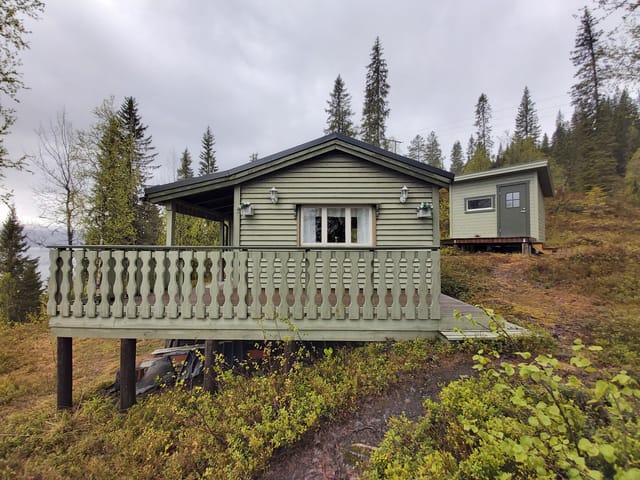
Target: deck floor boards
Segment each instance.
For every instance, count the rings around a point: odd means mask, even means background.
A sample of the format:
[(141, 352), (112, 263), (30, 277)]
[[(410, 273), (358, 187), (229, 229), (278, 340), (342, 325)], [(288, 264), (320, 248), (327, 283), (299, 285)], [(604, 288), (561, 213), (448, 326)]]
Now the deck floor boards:
[[(483, 310), (476, 306), (464, 302), (447, 295), (441, 294), (440, 299), (441, 318), (442, 326), (438, 332), (448, 340), (462, 340), (466, 338), (482, 338), (489, 339), (498, 337), (497, 333), (493, 332), (489, 326), (490, 319)], [(526, 329), (510, 322), (505, 322), (505, 329), (508, 334), (516, 336), (529, 333)], [(464, 316), (457, 320), (454, 311), (460, 312)], [(472, 315), (473, 321), (469, 321), (465, 316)]]

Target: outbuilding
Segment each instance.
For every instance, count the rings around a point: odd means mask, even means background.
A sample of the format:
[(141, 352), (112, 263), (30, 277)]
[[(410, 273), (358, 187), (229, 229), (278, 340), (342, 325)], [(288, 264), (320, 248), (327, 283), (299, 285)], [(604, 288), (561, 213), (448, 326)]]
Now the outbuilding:
[(548, 161), (542, 160), (534, 162), (456, 176), (450, 190), (450, 239), (443, 240), (443, 244), (450, 244), (472, 249), (513, 248), (521, 247), (524, 254), (532, 248), (541, 249), (545, 238), (545, 217), (544, 198), (553, 196), (553, 186)]

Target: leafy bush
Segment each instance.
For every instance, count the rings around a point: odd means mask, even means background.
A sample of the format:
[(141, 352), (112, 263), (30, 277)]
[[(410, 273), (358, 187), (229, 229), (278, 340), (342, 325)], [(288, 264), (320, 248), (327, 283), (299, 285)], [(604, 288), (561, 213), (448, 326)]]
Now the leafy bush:
[(403, 374), (426, 368), (446, 347), (439, 343), (417, 340), (412, 342), (376, 343), (353, 349), (325, 349), (318, 360), (311, 362), (302, 350), (288, 372), (276, 368), (259, 371), (247, 366), (249, 372), (243, 375), (217, 368), (218, 392), (213, 396), (198, 389), (175, 388), (142, 400), (125, 414), (118, 414), (113, 400), (99, 395), (82, 403), (76, 411), (59, 413), (51, 419), (52, 405), (35, 414), (11, 416), (0, 429), (0, 477), (67, 478), (210, 478), (245, 479), (254, 477), (266, 468), (275, 451), (298, 441), (323, 421), (352, 410), (362, 398), (380, 393), (398, 381)]
[[(528, 352), (518, 353), (523, 361), (517, 364), (501, 361), (497, 353), (479, 351), (475, 357), (477, 369), (482, 371), (481, 376), (451, 383), (441, 391), (441, 403), (425, 400), (426, 416), (417, 422), (411, 422), (404, 418), (394, 419), (383, 441), (371, 459), (368, 479), (441, 478), (465, 479), (510, 478), (554, 479), (559, 478), (614, 478), (620, 480), (640, 478), (640, 391), (637, 382), (623, 371), (608, 379), (600, 378), (586, 386), (576, 375), (564, 373), (558, 360), (550, 355), (539, 355), (532, 359)], [(583, 353), (584, 345), (577, 340), (573, 346), (574, 354), (570, 361), (572, 369), (589, 375), (594, 372), (591, 363)]]

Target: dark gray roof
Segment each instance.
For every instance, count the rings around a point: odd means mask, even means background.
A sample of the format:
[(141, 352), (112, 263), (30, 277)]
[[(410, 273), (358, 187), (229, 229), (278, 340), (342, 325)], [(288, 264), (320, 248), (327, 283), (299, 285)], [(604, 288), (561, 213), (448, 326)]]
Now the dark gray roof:
[(544, 197), (552, 197), (554, 192), (550, 169), (547, 160), (540, 160), (532, 162), (513, 165), (467, 174), (459, 175), (455, 177), (454, 184), (466, 183), (491, 178), (517, 174), (532, 171), (536, 171)]
[(210, 174), (161, 185), (149, 187), (145, 190), (145, 197), (153, 200), (154, 196), (171, 191), (178, 191), (184, 188), (194, 187), (201, 184), (214, 183), (237, 176), (242, 173), (257, 170), (290, 156), (324, 145), (333, 143), (337, 145), (341, 143), (365, 150), (373, 154), (380, 155), (399, 162), (413, 169), (418, 169), (428, 175), (440, 179), (440, 183), (449, 184), (453, 179), (454, 175), (446, 171), (374, 146), (365, 142), (337, 133), (333, 133), (288, 149), (239, 166), (231, 169)]

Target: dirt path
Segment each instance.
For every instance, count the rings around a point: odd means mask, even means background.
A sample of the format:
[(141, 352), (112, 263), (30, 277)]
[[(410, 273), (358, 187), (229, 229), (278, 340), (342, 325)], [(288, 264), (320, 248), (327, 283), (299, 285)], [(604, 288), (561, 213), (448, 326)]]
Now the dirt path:
[[(397, 416), (404, 412), (409, 419), (416, 419), (425, 413), (422, 403), (425, 398), (436, 398), (441, 386), (461, 376), (474, 374), (470, 357), (460, 354), (429, 367), (423, 372), (404, 379), (394, 388), (386, 394), (376, 398), (364, 399), (356, 411), (343, 418), (322, 426), (294, 447), (283, 451), (272, 459), (272, 467), (262, 476), (263, 480), (297, 479), (312, 480), (357, 479), (358, 470), (358, 461), (368, 456), (362, 452), (371, 452), (370, 448), (378, 445), (387, 429), (387, 422), (390, 417)], [(357, 444), (366, 446), (358, 449)]]

